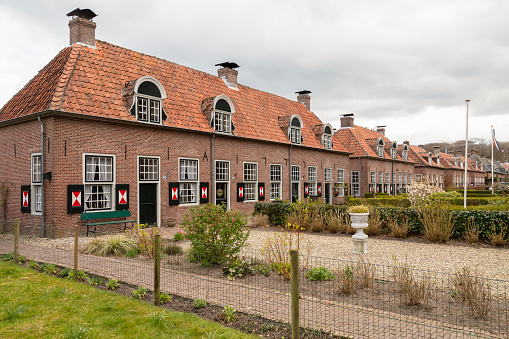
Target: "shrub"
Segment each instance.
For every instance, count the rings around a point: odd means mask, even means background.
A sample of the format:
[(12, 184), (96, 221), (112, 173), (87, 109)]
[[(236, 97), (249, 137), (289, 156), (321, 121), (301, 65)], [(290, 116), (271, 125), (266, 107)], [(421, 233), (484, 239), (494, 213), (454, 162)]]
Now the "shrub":
[(151, 227), (147, 224), (139, 224), (131, 231), (131, 235), (135, 240), (142, 256), (143, 256), (147, 259), (154, 259), (155, 255), (155, 237), (159, 232), (157, 227)]
[(452, 280), (452, 291), (451, 296), (456, 300), (467, 303), (470, 309), (471, 314), (475, 317), (485, 318), (488, 314), (490, 309), (490, 303), (492, 298), (490, 285), (488, 283), (484, 278), (477, 276), (479, 272), (475, 271), (472, 272), (467, 265), (460, 270), (458, 270)]
[(185, 237), (184, 232), (180, 229), (178, 229), (174, 235), (174, 240), (179, 241), (185, 239)]
[(228, 280), (233, 280), (236, 278), (243, 278), (247, 274), (251, 274), (253, 271), (251, 267), (251, 262), (244, 258), (232, 258), (227, 266), (223, 268), (223, 273), (228, 275)]
[(398, 220), (398, 214), (394, 214), (396, 215), (389, 216), (388, 219), (388, 228), (389, 226), (391, 236), (393, 236), (399, 238), (406, 238), (410, 229), (409, 218), (407, 215), (401, 215), (399, 223)]
[(57, 270), (56, 265), (47, 263), (43, 263), (41, 266), (41, 271), (45, 273), (46, 274), (50, 275), (54, 274), (55, 276), (58, 272), (58, 268)]
[(359, 288), (360, 287), (372, 288), (374, 284), (375, 279), (376, 267), (368, 261), (364, 261), (362, 257), (361, 260), (357, 263), (356, 268), (356, 274), (358, 282), (357, 284)]
[(249, 230), (243, 230), (246, 223), (246, 217), (239, 212), (235, 211), (225, 211), (222, 207), (211, 204), (207, 204), (191, 208), (184, 218), (182, 224), (184, 228), (186, 238), (192, 241), (192, 256), (203, 264), (220, 264), (232, 257), (240, 251), (244, 245), (249, 235)]
[(30, 260), (29, 264), (29, 268), (34, 269), (35, 269), (39, 268), (39, 264), (36, 262), (32, 260)]
[(287, 222), (286, 219), (287, 217), (293, 209), (293, 204), (286, 202), (273, 202), (271, 203), (256, 203), (255, 205), (254, 212), (264, 214), (269, 217), (269, 222), (274, 225), (279, 225), (277, 226), (283, 225)]
[(59, 274), (61, 277), (65, 277), (69, 276), (70, 272), (74, 270), (70, 268), (64, 268), (60, 270)]
[[(1, 256), (3, 261), (14, 261), (14, 252), (12, 252), (4, 254)], [(23, 263), (26, 261), (26, 257), (21, 255), (18, 255), (18, 263)]]
[(413, 182), (407, 185), (408, 199), (413, 207), (417, 207), (419, 208), (427, 206), (431, 203), (431, 195), (440, 192), (444, 192), (440, 187), (427, 184), (423, 182)]
[[(88, 276), (87, 275), (84, 271), (80, 270), (78, 270), (76, 276), (76, 280), (79, 281), (85, 281), (85, 278), (86, 280)], [(66, 279), (71, 280), (73, 280), (75, 277), (74, 270), (71, 270), (68, 274), (66, 278)]]
[(347, 265), (345, 268), (339, 270), (336, 275), (339, 293), (346, 294), (356, 293), (358, 280), (357, 280), (354, 273), (354, 269)]
[(143, 299), (146, 295), (148, 291), (145, 287), (138, 287), (137, 289), (133, 290), (132, 295), (131, 297), (137, 299)]
[(491, 244), (496, 246), (499, 247), (504, 246), (507, 242), (506, 238), (507, 232), (507, 225), (504, 224), (500, 224), (498, 233), (495, 223), (493, 220), (490, 232), (488, 236)]
[(269, 224), (269, 216), (264, 214), (253, 214), (250, 219), (250, 221), (248, 224), (248, 226), (255, 227), (261, 227), (268, 226)]
[(354, 205), (349, 207), (348, 210), (349, 213), (369, 213), (369, 207), (368, 207), (364, 205)]
[(120, 285), (117, 279), (110, 279), (106, 284), (107, 289), (109, 290), (113, 290), (119, 287)]
[(193, 300), (193, 307), (196, 308), (203, 308), (207, 306), (207, 301), (203, 299), (201, 299), (197, 298)]
[(475, 222), (473, 217), (469, 217), (467, 220), (467, 223), (465, 227), (465, 239), (471, 244), (477, 244), (479, 241), (480, 231), (479, 227)]
[(370, 209), (370, 214), (368, 218), (368, 227), (363, 232), (370, 236), (374, 235), (378, 235), (381, 233), (382, 223), (380, 212), (378, 209)]
[(340, 232), (341, 221), (339, 218), (339, 216), (334, 213), (331, 213), (330, 215), (326, 217), (327, 229), (328, 229), (330, 233), (337, 233), (339, 230)]
[(138, 248), (137, 244), (135, 240), (129, 237), (116, 235), (117, 236), (108, 236), (100, 238), (96, 238), (86, 244), (81, 253), (99, 256), (115, 255), (116, 256), (125, 256), (128, 251), (135, 250)]
[(324, 222), (324, 218), (319, 216), (315, 216), (311, 221), (310, 224), (310, 228), (312, 232), (321, 232), (323, 231), (325, 227)]
[(414, 306), (420, 306), (426, 308), (430, 308), (430, 302), (433, 297), (433, 282), (430, 277), (424, 276), (419, 276), (414, 273), (410, 265), (406, 263), (399, 265), (395, 264), (398, 266), (393, 267), (393, 276), (396, 288), (399, 293), (400, 298), (405, 305)]
[(268, 265), (264, 263), (256, 263), (258, 264), (254, 264), (253, 269), (254, 271), (259, 273), (265, 276), (269, 276), (270, 274), (271, 269), (270, 265)]
[(168, 255), (176, 256), (177, 255), (181, 255), (183, 252), (182, 248), (179, 246), (170, 244), (163, 247), (162, 252)]
[(87, 279), (90, 285), (94, 286), (101, 285), (103, 285), (102, 284), (104, 280), (103, 278), (96, 276), (88, 276)]
[(317, 280), (321, 281), (330, 280), (334, 279), (334, 275), (325, 267), (321, 266), (323, 267), (314, 267), (309, 270), (306, 274), (305, 277), (312, 281), (316, 281)]
[(423, 234), (425, 238), (431, 241), (436, 242), (445, 242), (450, 239), (453, 233), (454, 221), (452, 213), (439, 208), (428, 207), (421, 209), (421, 221), (423, 225)]
[(265, 259), (278, 274), (283, 276), (286, 279), (290, 279), (290, 250), (297, 250), (303, 255), (304, 259), (302, 265), (303, 268), (307, 267), (309, 256), (312, 248), (310, 240), (305, 235), (301, 233), (298, 225), (294, 225), (288, 224), (284, 230), (280, 233), (269, 234), (261, 253)]

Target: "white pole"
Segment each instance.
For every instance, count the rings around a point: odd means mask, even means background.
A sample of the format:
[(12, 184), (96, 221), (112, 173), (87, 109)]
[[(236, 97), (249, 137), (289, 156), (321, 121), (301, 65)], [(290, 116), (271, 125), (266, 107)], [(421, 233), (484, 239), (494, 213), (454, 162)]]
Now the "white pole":
[(468, 152), (468, 115), (469, 101), (471, 100), (465, 100), (466, 104), (466, 131), (465, 144), (464, 165), (464, 209), (466, 209), (467, 205), (467, 182), (468, 156), (467, 158)]
[(491, 193), (494, 194), (494, 153), (493, 146), (494, 142), (493, 137), (493, 126), (491, 126), (492, 131), (492, 138), (491, 153), (492, 157), (491, 158), (491, 168), (492, 166), (491, 173)]

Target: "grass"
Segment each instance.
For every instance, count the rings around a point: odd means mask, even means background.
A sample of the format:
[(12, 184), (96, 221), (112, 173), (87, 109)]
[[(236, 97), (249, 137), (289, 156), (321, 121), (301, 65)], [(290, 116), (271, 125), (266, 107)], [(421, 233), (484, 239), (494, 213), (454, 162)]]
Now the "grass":
[(96, 238), (89, 242), (85, 247), (81, 253), (90, 254), (98, 256), (105, 256), (109, 255), (120, 256), (125, 256), (127, 252), (136, 251), (138, 247), (137, 241), (135, 239), (122, 235), (114, 235), (100, 238)]
[(234, 338), (257, 338), (200, 318), (194, 315), (180, 312), (167, 312), (147, 303), (102, 290), (97, 290), (89, 285), (42, 274), (10, 263), (0, 262), (0, 288), (3, 292), (0, 296), (0, 337), (5, 338), (151, 338), (199, 338), (206, 337), (207, 333), (217, 333), (217, 337)]

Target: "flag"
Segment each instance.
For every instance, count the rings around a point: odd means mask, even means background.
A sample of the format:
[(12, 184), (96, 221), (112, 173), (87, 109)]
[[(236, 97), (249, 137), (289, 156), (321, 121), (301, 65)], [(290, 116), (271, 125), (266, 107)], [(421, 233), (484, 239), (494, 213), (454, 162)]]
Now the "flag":
[(502, 151), (500, 147), (498, 142), (495, 137), (495, 131), (492, 127), (492, 135), (493, 143), (498, 150), (501, 151)]

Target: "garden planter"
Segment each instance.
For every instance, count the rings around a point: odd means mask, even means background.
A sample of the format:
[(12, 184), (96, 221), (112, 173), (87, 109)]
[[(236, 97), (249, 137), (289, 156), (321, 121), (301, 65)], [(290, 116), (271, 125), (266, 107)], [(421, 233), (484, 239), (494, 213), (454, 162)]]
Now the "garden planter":
[(177, 223), (178, 222), (174, 219), (168, 219), (167, 222), (167, 227), (175, 227)]
[(352, 237), (354, 248), (353, 253), (358, 254), (367, 254), (367, 242), (368, 236), (362, 231), (368, 227), (368, 223), (369, 213), (349, 213), (351, 222), (351, 226), (357, 231)]

